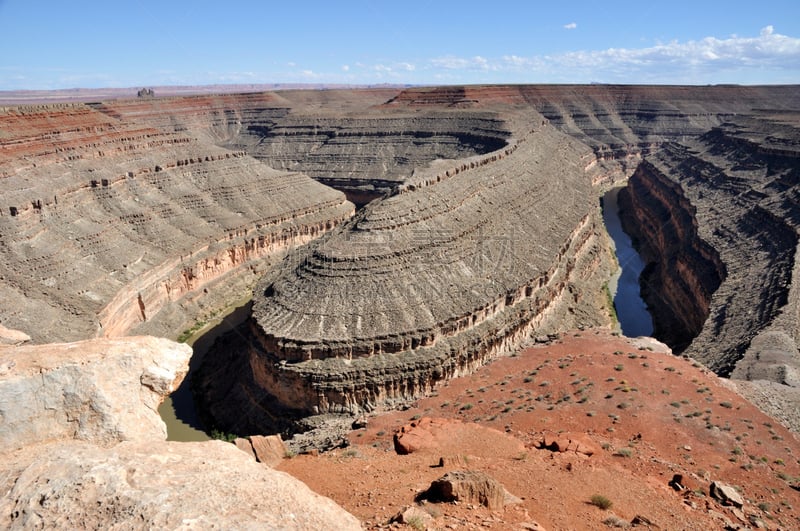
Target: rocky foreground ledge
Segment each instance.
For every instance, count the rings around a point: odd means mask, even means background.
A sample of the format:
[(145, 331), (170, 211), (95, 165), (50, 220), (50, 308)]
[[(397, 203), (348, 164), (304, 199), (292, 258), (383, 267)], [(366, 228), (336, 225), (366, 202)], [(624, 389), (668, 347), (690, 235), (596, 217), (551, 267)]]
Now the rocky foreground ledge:
[(121, 340), (97, 340), (39, 346), (0, 347), (0, 450), (4, 456), (0, 466), (0, 527), (7, 529), (56, 528), (107, 529), (111, 528), (274, 529), (361, 529), (359, 521), (330, 500), (314, 493), (298, 480), (260, 464), (233, 445), (218, 441), (183, 443), (165, 441), (165, 428), (156, 411), (160, 402), (179, 384), (188, 368), (191, 348), (168, 340), (149, 337), (132, 337)]

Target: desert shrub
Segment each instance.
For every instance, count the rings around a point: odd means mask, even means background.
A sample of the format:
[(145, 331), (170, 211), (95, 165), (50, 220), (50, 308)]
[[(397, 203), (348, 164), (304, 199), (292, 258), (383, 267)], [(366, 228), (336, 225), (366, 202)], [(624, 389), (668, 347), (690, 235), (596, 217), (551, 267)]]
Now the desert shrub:
[(610, 499), (602, 495), (598, 494), (593, 494), (590, 499), (590, 503), (595, 506), (604, 510), (606, 510), (612, 507), (613, 503)]
[(413, 529), (420, 531), (427, 529), (425, 523), (422, 517), (418, 515), (413, 515), (407, 519), (406, 524)]

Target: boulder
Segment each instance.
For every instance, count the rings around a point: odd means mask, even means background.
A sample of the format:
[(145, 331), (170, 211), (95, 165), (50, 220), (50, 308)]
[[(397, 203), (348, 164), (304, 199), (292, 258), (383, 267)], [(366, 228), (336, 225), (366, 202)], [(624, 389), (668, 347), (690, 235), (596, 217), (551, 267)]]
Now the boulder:
[(714, 481), (711, 485), (710, 490), (710, 495), (719, 501), (724, 505), (731, 505), (735, 507), (741, 508), (744, 503), (742, 496), (731, 486), (726, 484)]
[(165, 339), (152, 337), (128, 337), (123, 339), (97, 339), (72, 343), (22, 346), (0, 348), (0, 385), (0, 448), (12, 449), (36, 443), (64, 439), (79, 439), (107, 446), (123, 440), (166, 440), (166, 428), (156, 410), (165, 397), (178, 386), (186, 373), (193, 350), (188, 346)]
[(28, 463), (10, 471), (8, 462), (2, 464), (5, 496), (0, 501), (0, 529), (60, 528), (65, 529), (172, 529), (181, 528), (204, 529), (318, 529), (361, 530), (359, 521), (332, 501), (313, 492), (300, 481), (257, 463), (231, 444), (219, 441), (191, 442), (123, 442), (109, 449), (79, 441), (68, 441), (42, 448)]
[(404, 507), (396, 516), (392, 518), (392, 522), (395, 522), (408, 525), (416, 529), (428, 529), (434, 520), (432, 515), (418, 506), (412, 506), (408, 507)]
[(505, 505), (506, 493), (505, 488), (498, 482), (482, 471), (472, 471), (458, 470), (449, 472), (432, 483), (425, 495), (429, 500), (446, 502), (455, 501), (466, 503), (477, 503), (483, 505), (492, 510), (500, 509)]
[(600, 452), (600, 447), (586, 435), (582, 434), (571, 434), (567, 433), (551, 434), (546, 433), (539, 444), (539, 448), (561, 453), (572, 452), (586, 456), (591, 456)]
[(270, 467), (276, 466), (286, 455), (287, 449), (279, 435), (261, 436), (255, 435), (250, 437), (250, 441), (257, 460), (265, 464)]

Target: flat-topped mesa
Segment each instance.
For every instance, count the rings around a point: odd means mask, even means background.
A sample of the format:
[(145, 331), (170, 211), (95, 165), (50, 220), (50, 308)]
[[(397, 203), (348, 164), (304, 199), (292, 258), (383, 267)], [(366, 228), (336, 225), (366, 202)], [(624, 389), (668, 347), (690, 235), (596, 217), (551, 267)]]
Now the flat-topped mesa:
[(623, 171), (631, 172), (644, 155), (654, 150), (662, 143), (702, 134), (733, 116), (767, 106), (782, 110), (796, 110), (799, 97), (794, 86), (747, 86), (725, 85), (697, 87), (679, 86), (596, 85), (537, 85), (442, 87), (417, 87), (404, 90), (385, 104), (389, 108), (430, 108), (445, 107), (477, 110), (501, 107), (536, 109), (553, 125), (591, 147), (599, 160), (610, 159), (623, 163)]
[(609, 324), (608, 313), (601, 311), (604, 295), (588, 285), (610, 271), (611, 263), (600, 224), (597, 200), (584, 164), (587, 149), (550, 127), (531, 133), (512, 153), (427, 186), (385, 199), (372, 205), (319, 242), (290, 257), (275, 276), (269, 277), (256, 289), (250, 329), (253, 336), (249, 355), (257, 397), (265, 391), (283, 404), (305, 412), (354, 412), (417, 397), (440, 381), (470, 371), (492, 357), (508, 351), (531, 332), (546, 333), (572, 326)]
[[(238, 282), (240, 294), (260, 276), (270, 255), (277, 257), (292, 246), (306, 243), (352, 215), (355, 207), (341, 194), (301, 174), (274, 170), (239, 151), (230, 151), (158, 123), (148, 123), (147, 116), (158, 116), (159, 100), (147, 100), (151, 107), (141, 111), (140, 119), (122, 119), (107, 106), (102, 113), (89, 105), (77, 104), (8, 108), (0, 114), (0, 176), (3, 188), (0, 209), (0, 279), (0, 299), (16, 303), (0, 306), (0, 323), (29, 334), (36, 343), (128, 334), (132, 331), (171, 335), (196, 317), (182, 311), (187, 300), (202, 298), (204, 289), (217, 282)], [(236, 293), (229, 289), (216, 294), (219, 305)], [(161, 322), (160, 310), (171, 307), (170, 323)]]

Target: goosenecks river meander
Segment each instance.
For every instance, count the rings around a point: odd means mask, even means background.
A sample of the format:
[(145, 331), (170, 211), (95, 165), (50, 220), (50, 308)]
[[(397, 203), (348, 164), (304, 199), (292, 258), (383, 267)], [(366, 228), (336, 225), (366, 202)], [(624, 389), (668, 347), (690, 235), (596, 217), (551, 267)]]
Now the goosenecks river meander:
[[(630, 237), (623, 231), (619, 216), (617, 196), (621, 188), (614, 188), (603, 196), (603, 215), (605, 226), (614, 243), (616, 256), (621, 267), (609, 282), (609, 287), (622, 332), (627, 336), (633, 337), (652, 334), (653, 328), (652, 319), (640, 294), (639, 277), (645, 265), (634, 248)], [(210, 323), (191, 337), (187, 342), (194, 350), (189, 373), (179, 388), (169, 396), (159, 408), (159, 412), (167, 427), (169, 441), (200, 441), (210, 439), (205, 432), (196, 412), (190, 387), (191, 372), (200, 362), (217, 337), (232, 330), (249, 316), (250, 304), (244, 300), (240, 305), (225, 315)]]
[(189, 338), (187, 342), (193, 349), (189, 372), (179, 387), (172, 394), (168, 396), (158, 409), (160, 415), (167, 427), (167, 439), (173, 441), (201, 441), (210, 439), (199, 419), (195, 406), (191, 390), (191, 380), (192, 372), (199, 366), (207, 352), (219, 336), (233, 330), (250, 316), (250, 300), (240, 302), (233, 308), (213, 320)]
[(645, 265), (640, 256), (633, 246), (631, 239), (623, 230), (621, 224), (617, 199), (618, 194), (621, 188), (615, 188), (606, 193), (603, 198), (603, 217), (606, 228), (614, 243), (616, 256), (620, 266), (618, 271), (609, 282), (609, 286), (617, 316), (623, 334), (630, 337), (645, 336), (651, 335), (653, 331), (653, 325), (652, 318), (645, 303), (641, 298), (639, 278)]

